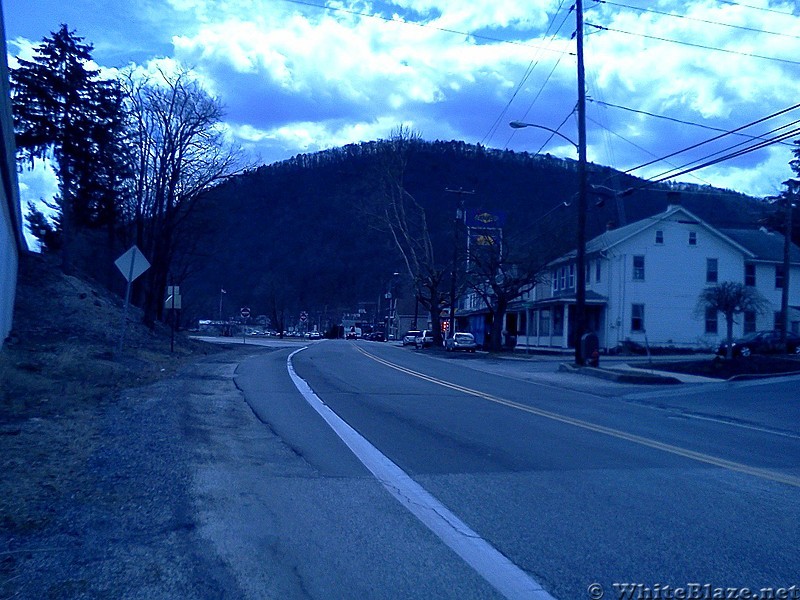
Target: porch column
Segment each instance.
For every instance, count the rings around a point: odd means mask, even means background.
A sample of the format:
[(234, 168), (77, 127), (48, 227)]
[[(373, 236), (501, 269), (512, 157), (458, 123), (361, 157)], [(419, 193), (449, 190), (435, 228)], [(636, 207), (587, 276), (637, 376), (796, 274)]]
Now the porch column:
[(564, 317), (563, 328), (562, 344), (562, 348), (569, 348), (569, 305), (565, 304), (563, 308)]

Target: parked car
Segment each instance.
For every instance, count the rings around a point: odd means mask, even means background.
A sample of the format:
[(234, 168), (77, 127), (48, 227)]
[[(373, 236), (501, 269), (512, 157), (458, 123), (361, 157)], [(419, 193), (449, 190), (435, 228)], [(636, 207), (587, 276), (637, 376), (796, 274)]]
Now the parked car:
[(456, 332), (454, 336), (448, 337), (445, 341), (445, 351), (462, 351), (475, 352), (478, 346), (472, 333), (462, 333)]
[(423, 330), (420, 335), (415, 338), (415, 347), (420, 348), (428, 347), (433, 345), (433, 334), (432, 330)]
[[(776, 330), (769, 330), (755, 332), (732, 341), (733, 356), (740, 356), (747, 357), (753, 354), (781, 354), (788, 352), (794, 354), (800, 354), (800, 335), (789, 332), (786, 333), (786, 347), (780, 342), (781, 332)], [(726, 356), (728, 345), (726, 341), (718, 346), (717, 353), (720, 356)]]
[(416, 345), (416, 338), (422, 335), (422, 332), (418, 330), (410, 330), (403, 336), (402, 343), (403, 346), (410, 345)]

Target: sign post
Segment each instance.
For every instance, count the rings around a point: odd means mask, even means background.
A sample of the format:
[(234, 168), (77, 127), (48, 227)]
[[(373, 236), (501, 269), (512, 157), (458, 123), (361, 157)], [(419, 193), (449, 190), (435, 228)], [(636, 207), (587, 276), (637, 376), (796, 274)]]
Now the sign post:
[(171, 286), (167, 286), (167, 297), (165, 301), (165, 308), (170, 311), (171, 323), (171, 352), (174, 352), (175, 325), (177, 317), (177, 313), (175, 311), (181, 309), (181, 298), (179, 286), (169, 285)]
[[(246, 324), (250, 316), (251, 312), (249, 307), (242, 307), (240, 310), (240, 315)], [(246, 344), (246, 328), (244, 327), (242, 328), (243, 334), (243, 344)]]
[(152, 266), (151, 265), (135, 244), (115, 261), (115, 265), (125, 278), (127, 282), (125, 300), (124, 304), (122, 329), (118, 346), (118, 352), (121, 353), (124, 344), (124, 340), (127, 323), (127, 315), (130, 299), (132, 282)]

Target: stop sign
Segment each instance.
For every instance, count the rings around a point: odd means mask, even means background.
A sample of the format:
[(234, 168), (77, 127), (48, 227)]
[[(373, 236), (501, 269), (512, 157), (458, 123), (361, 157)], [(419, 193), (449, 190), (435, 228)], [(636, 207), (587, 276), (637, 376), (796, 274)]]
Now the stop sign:
[(240, 311), (240, 314), (242, 318), (249, 318), (250, 316), (250, 308), (246, 307), (242, 307)]

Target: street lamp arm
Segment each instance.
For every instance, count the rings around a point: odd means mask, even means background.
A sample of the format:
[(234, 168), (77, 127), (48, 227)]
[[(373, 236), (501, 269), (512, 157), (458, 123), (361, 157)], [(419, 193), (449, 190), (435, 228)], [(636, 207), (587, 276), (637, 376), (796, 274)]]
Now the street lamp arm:
[(541, 129), (549, 132), (560, 137), (570, 143), (574, 147), (578, 150), (578, 144), (573, 141), (569, 138), (560, 132), (551, 128), (544, 126), (536, 124), (529, 123), (518, 121), (513, 121), (508, 124), (513, 128), (516, 129), (526, 128), (529, 127)]

